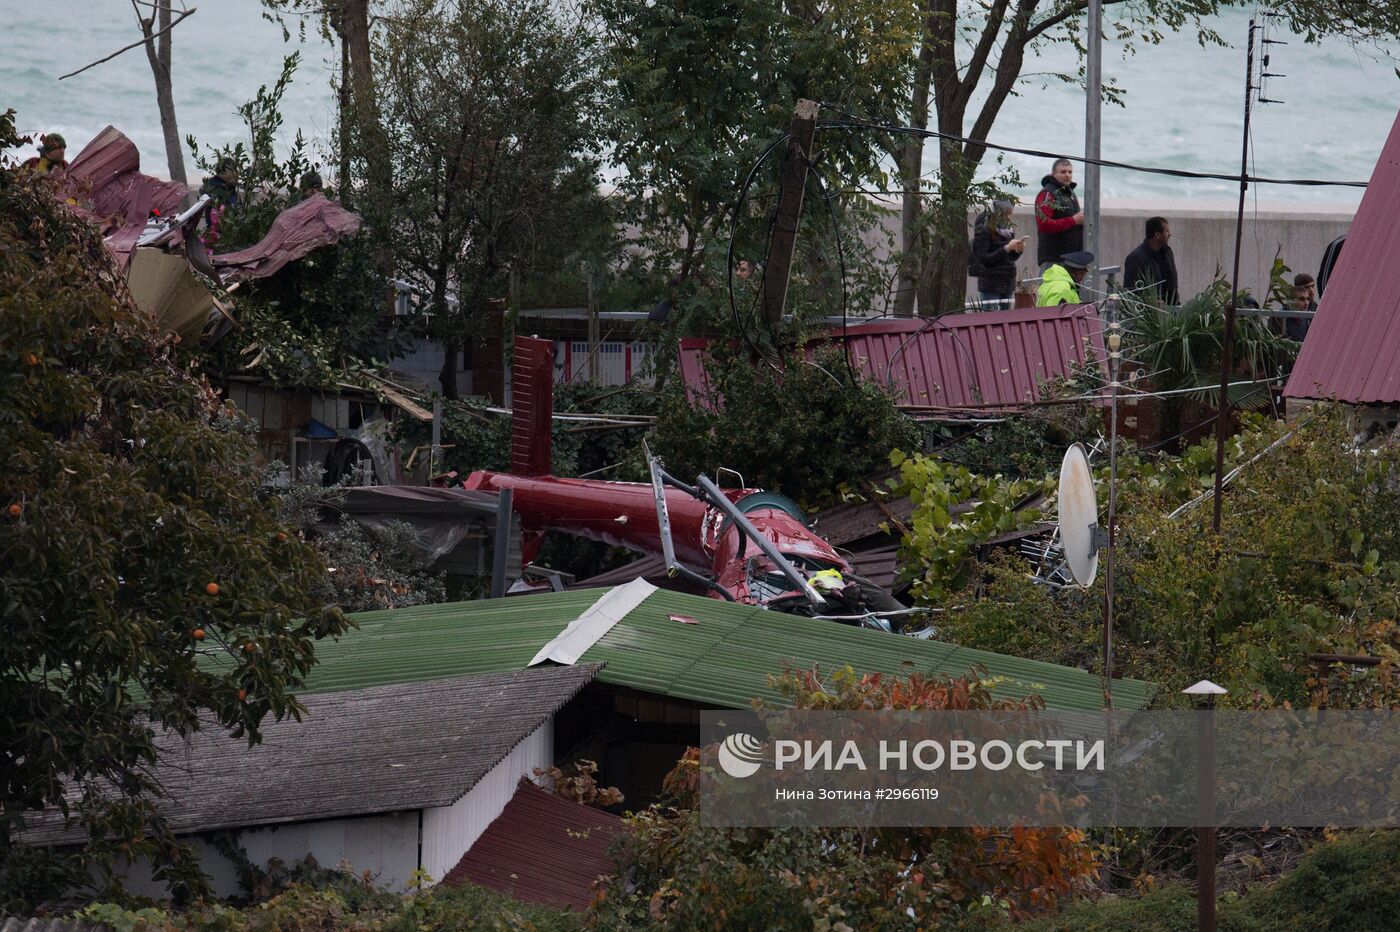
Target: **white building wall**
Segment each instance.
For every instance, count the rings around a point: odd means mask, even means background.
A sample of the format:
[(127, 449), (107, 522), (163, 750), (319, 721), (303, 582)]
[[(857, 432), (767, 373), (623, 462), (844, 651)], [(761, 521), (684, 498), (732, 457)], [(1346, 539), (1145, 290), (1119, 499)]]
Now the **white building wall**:
[(435, 881), (440, 880), (455, 866), (486, 829), (502, 812), (513, 795), (522, 776), (533, 776), (533, 768), (547, 768), (553, 764), (553, 719), (551, 718), (527, 737), (460, 799), (451, 806), (423, 810), (422, 868)]
[[(286, 867), (312, 856), (319, 866), (330, 869), (342, 867), (358, 874), (368, 871), (380, 887), (397, 892), (404, 890), (418, 863), (419, 811), (357, 818), (298, 823), (246, 830), (237, 839), (254, 865), (265, 868), (274, 857)], [(214, 894), (222, 898), (242, 893), (234, 864), (215, 848), (196, 837), (183, 838), (198, 850), (202, 868), (210, 877)], [(166, 885), (153, 879), (149, 865), (143, 859), (120, 870), (127, 893), (164, 899), (170, 895)]]

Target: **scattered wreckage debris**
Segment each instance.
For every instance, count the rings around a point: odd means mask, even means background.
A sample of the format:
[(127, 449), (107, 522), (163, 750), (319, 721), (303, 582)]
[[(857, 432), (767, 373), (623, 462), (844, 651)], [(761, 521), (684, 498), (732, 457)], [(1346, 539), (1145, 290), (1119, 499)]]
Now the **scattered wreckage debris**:
[(512, 473), (477, 471), (467, 478), (464, 488), (481, 491), (510, 491), (524, 530), (523, 558), (527, 564), (537, 554), (544, 532), (561, 532), (664, 557), (668, 575), (685, 577), (716, 598), (814, 617), (833, 616), (889, 631), (903, 626), (885, 614), (905, 610), (888, 592), (855, 576), (851, 564), (824, 539), (811, 531), (797, 505), (781, 494), (751, 488), (723, 489), (703, 475), (692, 485), (669, 477), (659, 460), (651, 457), (652, 484), (560, 478), (545, 474), (550, 460), (550, 417), (552, 410), (552, 342), (517, 336), (515, 348)]
[[(97, 227), (120, 269), (128, 274), (128, 284), (138, 305), (187, 343), (196, 343), (212, 320), (233, 321), (231, 312), (216, 292), (233, 290), (244, 281), (267, 277), (316, 250), (359, 232), (360, 216), (318, 193), (279, 213), (266, 235), (257, 244), (233, 253), (212, 256), (199, 233), (211, 202), (207, 195), (196, 199), (190, 186), (141, 173), (138, 148), (116, 128), (107, 126), (79, 153), (67, 170), (61, 193), (74, 211)], [(192, 205), (180, 211), (180, 204), (191, 201)]]

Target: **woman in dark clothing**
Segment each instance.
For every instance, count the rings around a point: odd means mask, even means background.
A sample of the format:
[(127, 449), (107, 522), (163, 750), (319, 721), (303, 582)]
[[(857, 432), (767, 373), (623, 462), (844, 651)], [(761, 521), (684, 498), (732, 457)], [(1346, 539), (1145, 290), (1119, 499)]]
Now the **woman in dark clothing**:
[(1015, 229), (1011, 219), (1012, 203), (1006, 200), (995, 200), (991, 210), (979, 215), (975, 224), (970, 263), (977, 277), (980, 302), (985, 305), (995, 302), (1004, 302), (1008, 307), (1013, 296), (1017, 279), (1016, 264), (1024, 250), (1026, 237), (1015, 239)]

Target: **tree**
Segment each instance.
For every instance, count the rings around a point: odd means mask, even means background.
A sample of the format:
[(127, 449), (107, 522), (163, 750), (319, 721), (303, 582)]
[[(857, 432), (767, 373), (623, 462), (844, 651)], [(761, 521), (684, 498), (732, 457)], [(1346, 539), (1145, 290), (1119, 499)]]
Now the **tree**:
[[(395, 356), (405, 335), (385, 313), (390, 288), (375, 262), (373, 232), (362, 229), (357, 235), (317, 250), (266, 278), (245, 282), (237, 297), (240, 338), (218, 342), (201, 356), (205, 371), (215, 374), (251, 367), (276, 383), (331, 388), (345, 377), (346, 370)], [(193, 135), (186, 139), (196, 165), (212, 172), (219, 162), (229, 158), (237, 165), (244, 190), (258, 192), (224, 214), (219, 224), (219, 251), (231, 252), (256, 243), (266, 235), (278, 215), (299, 200), (300, 179), (310, 166), (302, 133), (298, 129), (285, 159), (278, 159), (276, 148), (283, 125), (281, 100), (299, 65), (300, 52), (286, 57), (276, 83), (260, 86), (254, 97), (236, 110), (249, 131), (247, 141), (200, 151)]]
[[(605, 71), (610, 93), (605, 119), (611, 160), (626, 171), (617, 184), (626, 199), (628, 221), (637, 225), (646, 249), (636, 258), (652, 268), (654, 287), (669, 281), (681, 312), (693, 309), (711, 323), (723, 298), (729, 236), (744, 175), (770, 142), (787, 129), (797, 99), (807, 98), (887, 119), (896, 118), (906, 91), (908, 55), (916, 24), (907, 6), (860, 0), (802, 2), (713, 0), (590, 0), (589, 8), (606, 33)], [(830, 130), (818, 134), (817, 147), (825, 186), (838, 192), (849, 185), (884, 184), (878, 142), (870, 133)], [(739, 258), (759, 259), (766, 244), (774, 171), (760, 175), (740, 231)], [(871, 225), (865, 197), (837, 197), (836, 207), (849, 231), (846, 260), (851, 271), (869, 266), (857, 228)], [(822, 219), (805, 219), (793, 272), (800, 277), (816, 261), (837, 265)], [(812, 181), (806, 210), (820, 217), (826, 210)], [(856, 306), (867, 306), (881, 290), (873, 279)], [(826, 288), (827, 296), (841, 293), (839, 280)], [(801, 296), (795, 293), (789, 306), (802, 307)]]
[[(157, 810), (150, 766), (156, 758), (155, 731), (165, 728), (182, 734), (210, 724), (256, 742), (263, 717), (294, 715), (300, 709), (293, 692), (314, 662), (314, 641), (346, 630), (346, 618), (308, 596), (325, 574), (324, 566), (260, 499), (261, 474), (242, 419), (181, 367), (173, 338), (135, 307), (98, 233), (65, 209), (49, 179), (24, 171), (0, 156), (0, 471), (5, 477), (0, 508), (0, 614), (6, 632), (0, 646), (0, 867), (0, 909), (27, 908), (57, 890), (83, 887), (116, 856), (147, 859), (179, 891), (199, 890), (201, 881), (191, 849), (176, 843)], [(82, 854), (63, 858), (17, 845), (26, 812), (59, 807), (92, 838)], [(0, 120), (0, 146), (17, 146), (12, 112)]]
[(766, 365), (755, 366), (747, 356), (720, 349), (707, 362), (710, 396), (691, 399), (685, 385), (673, 385), (664, 398), (653, 444), (673, 474), (688, 478), (724, 467), (737, 470), (749, 484), (781, 492), (799, 501), (814, 503), (831, 498), (842, 483), (853, 485), (888, 468), (891, 449), (916, 449), (923, 444), (919, 425), (896, 409), (890, 396), (878, 383), (857, 378), (838, 352), (828, 351), (814, 361), (790, 360), (781, 372)]
[(598, 190), (594, 109), (598, 87), (592, 56), (593, 42), (584, 25), (545, 0), (492, 0), (444, 5), (434, 0), (409, 0), (385, 23), (375, 59), (386, 136), (395, 157), (391, 187), (370, 193), (381, 201), (380, 216), (389, 216), (398, 269), (428, 295), (429, 334), (446, 348), (441, 380), (445, 396), (456, 397), (457, 358), (489, 299), (505, 297), (510, 271), (575, 251), (582, 228), (604, 219)]
[(172, 78), (172, 19), (171, 0), (155, 0), (152, 16), (142, 17), (138, 4), (133, 0), (133, 5), (144, 40), (144, 46), (154, 79), (158, 106), (169, 171), (172, 180), (183, 183), (187, 181), (173, 97)]
[[(340, 85), (338, 147), (340, 159), (340, 171), (336, 181), (343, 197), (349, 204), (356, 200), (357, 189), (352, 179), (351, 165), (358, 159), (366, 166), (363, 182), (370, 188), (382, 188), (390, 182), (390, 155), (382, 132), (375, 86), (370, 0), (261, 0), (279, 22), (283, 13), (320, 17), (322, 32), (328, 39), (332, 34), (339, 41), (342, 54)], [(284, 36), (291, 37), (284, 25)]]
[[(920, 315), (935, 316), (963, 304), (966, 281), (966, 216), (970, 203), (966, 190), (988, 151), (985, 143), (1006, 100), (1022, 83), (1024, 62), (1047, 43), (1069, 43), (1083, 53), (1087, 0), (996, 0), (971, 6), (950, 0), (913, 0), (921, 23), (908, 99), (907, 125), (926, 130), (932, 106), (937, 132), (970, 140), (965, 143), (943, 140), (938, 145), (937, 196), (931, 198), (923, 189), (923, 139), (919, 136), (887, 135), (882, 144), (897, 166), (905, 190), (901, 218), (902, 257), (897, 314), (910, 316), (916, 301)], [(1126, 41), (1130, 53), (1133, 41), (1158, 43), (1166, 33), (1191, 28), (1202, 42), (1224, 43), (1209, 25), (1208, 17), (1235, 3), (1229, 0), (1103, 0), (1105, 33)], [(1287, 24), (1309, 42), (1330, 34), (1360, 41), (1387, 38), (1400, 30), (1400, 7), (1393, 4), (1338, 4), (1314, 0), (1290, 0), (1275, 4)], [(1118, 99), (1111, 82), (1104, 89), (1105, 99)], [(1079, 81), (1078, 75), (1060, 75), (1063, 80)], [(979, 107), (973, 101), (984, 94)]]
[(169, 171), (172, 180), (183, 184), (187, 182), (173, 98), (172, 75), (172, 32), (175, 26), (194, 13), (195, 9), (181, 9), (179, 16), (172, 16), (171, 0), (149, 0), (145, 3), (152, 11), (150, 17), (142, 16), (140, 1), (132, 0), (132, 6), (143, 38), (71, 73), (60, 76), (60, 80), (76, 75), (138, 46), (144, 46), (153, 76)]

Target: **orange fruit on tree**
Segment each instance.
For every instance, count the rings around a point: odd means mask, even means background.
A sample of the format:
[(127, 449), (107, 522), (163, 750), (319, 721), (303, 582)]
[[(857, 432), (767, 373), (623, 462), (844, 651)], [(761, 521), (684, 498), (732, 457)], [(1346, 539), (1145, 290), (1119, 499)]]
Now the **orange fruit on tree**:
[(19, 503), (12, 503), (8, 508), (9, 515), (13, 518), (18, 518), (22, 514), (23, 508)]
[(36, 366), (40, 363), (40, 359), (34, 352), (26, 352), (23, 356), (23, 361), (26, 365), (31, 367)]
[(220, 588), (218, 584), (214, 582), (209, 582), (205, 588), (207, 593), (212, 596), (218, 595)]
[(200, 640), (204, 639), (205, 635), (205, 630), (201, 628), (197, 628), (192, 630), (192, 637), (196, 640)]
[(246, 642), (243, 649), (245, 653), (253, 653), (256, 649), (256, 644), (252, 642)]
[(286, 542), (288, 538), (286, 532), (278, 532), (275, 539), (279, 542)]
[(238, 698), (240, 702), (246, 700), (247, 694), (246, 689), (240, 689), (238, 692)]

